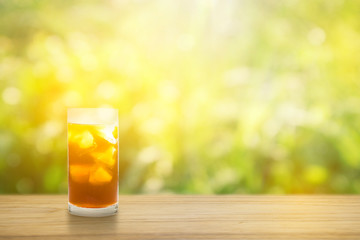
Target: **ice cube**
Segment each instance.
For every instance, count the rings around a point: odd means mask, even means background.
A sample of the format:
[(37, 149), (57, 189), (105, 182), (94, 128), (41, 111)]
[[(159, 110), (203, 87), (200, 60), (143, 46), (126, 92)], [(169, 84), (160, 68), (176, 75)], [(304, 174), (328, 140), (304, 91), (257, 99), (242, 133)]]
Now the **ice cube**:
[(92, 146), (94, 142), (94, 139), (92, 135), (89, 131), (84, 131), (86, 132), (82, 133), (80, 143), (79, 141), (79, 146), (82, 148), (88, 148)]
[(93, 146), (94, 142), (94, 138), (92, 134), (89, 131), (85, 130), (87, 131), (83, 131), (77, 134), (71, 134), (69, 138), (70, 142), (74, 142), (75, 143), (81, 148), (89, 148)]
[(91, 154), (95, 161), (96, 162), (102, 164), (104, 164), (109, 167), (113, 167), (115, 163), (115, 159), (114, 154), (116, 150), (115, 147), (111, 146), (104, 151), (93, 151)]
[(112, 125), (113, 126), (109, 125), (110, 126), (100, 126), (96, 127), (95, 132), (95, 137), (98, 137), (110, 143), (111, 144), (116, 144), (117, 140), (113, 133), (115, 130), (116, 126)]
[(90, 165), (83, 165), (78, 164), (74, 165), (71, 165), (69, 166), (70, 170), (70, 176), (73, 181), (80, 183), (84, 183), (88, 182), (90, 169)]
[(94, 166), (91, 171), (90, 174), (89, 179), (89, 183), (93, 185), (102, 185), (108, 183), (112, 180), (112, 177), (110, 173), (104, 168), (100, 166)]

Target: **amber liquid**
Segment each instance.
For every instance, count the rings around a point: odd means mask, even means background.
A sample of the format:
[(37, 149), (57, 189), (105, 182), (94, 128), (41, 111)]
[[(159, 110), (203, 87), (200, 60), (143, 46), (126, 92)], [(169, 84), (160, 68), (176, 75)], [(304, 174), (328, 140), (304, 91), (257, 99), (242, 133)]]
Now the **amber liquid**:
[(89, 208), (103, 208), (117, 203), (118, 199), (118, 129), (116, 125), (93, 125), (68, 123), (68, 164), (69, 198), (69, 202), (75, 206)]

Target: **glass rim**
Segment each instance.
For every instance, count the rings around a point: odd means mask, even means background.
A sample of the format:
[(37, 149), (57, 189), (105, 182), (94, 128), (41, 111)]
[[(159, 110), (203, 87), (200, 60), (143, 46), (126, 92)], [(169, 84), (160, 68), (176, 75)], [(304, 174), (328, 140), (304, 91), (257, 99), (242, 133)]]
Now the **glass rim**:
[(70, 110), (97, 110), (102, 109), (113, 110), (118, 111), (118, 109), (117, 108), (105, 107), (97, 107), (99, 108), (95, 107), (91, 108), (77, 107), (71, 107), (67, 108), (68, 112)]
[(118, 109), (114, 108), (68, 108), (67, 111), (67, 123), (88, 124), (111, 124), (118, 123)]

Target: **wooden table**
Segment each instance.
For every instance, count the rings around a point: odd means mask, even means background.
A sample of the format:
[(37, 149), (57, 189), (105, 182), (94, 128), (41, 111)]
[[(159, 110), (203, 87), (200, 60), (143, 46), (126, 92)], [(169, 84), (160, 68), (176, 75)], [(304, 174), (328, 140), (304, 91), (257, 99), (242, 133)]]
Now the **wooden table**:
[(211, 196), (177, 195), (150, 195), (120, 196), (119, 213), (115, 216), (99, 218), (86, 218), (69, 215), (67, 209), (67, 195), (0, 195), (0, 239), (146, 239), (360, 239), (360, 196), (318, 195), (311, 196), (235, 195)]

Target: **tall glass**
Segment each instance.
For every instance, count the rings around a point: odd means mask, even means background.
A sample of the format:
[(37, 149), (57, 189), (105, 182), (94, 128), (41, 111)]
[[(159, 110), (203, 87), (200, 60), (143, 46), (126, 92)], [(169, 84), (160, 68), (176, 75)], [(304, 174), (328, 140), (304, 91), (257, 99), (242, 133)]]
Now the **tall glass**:
[(100, 108), (70, 108), (68, 112), (67, 122), (68, 126), (68, 199), (69, 213), (81, 216), (97, 217), (112, 215), (116, 213), (118, 208), (118, 113), (117, 109)]

